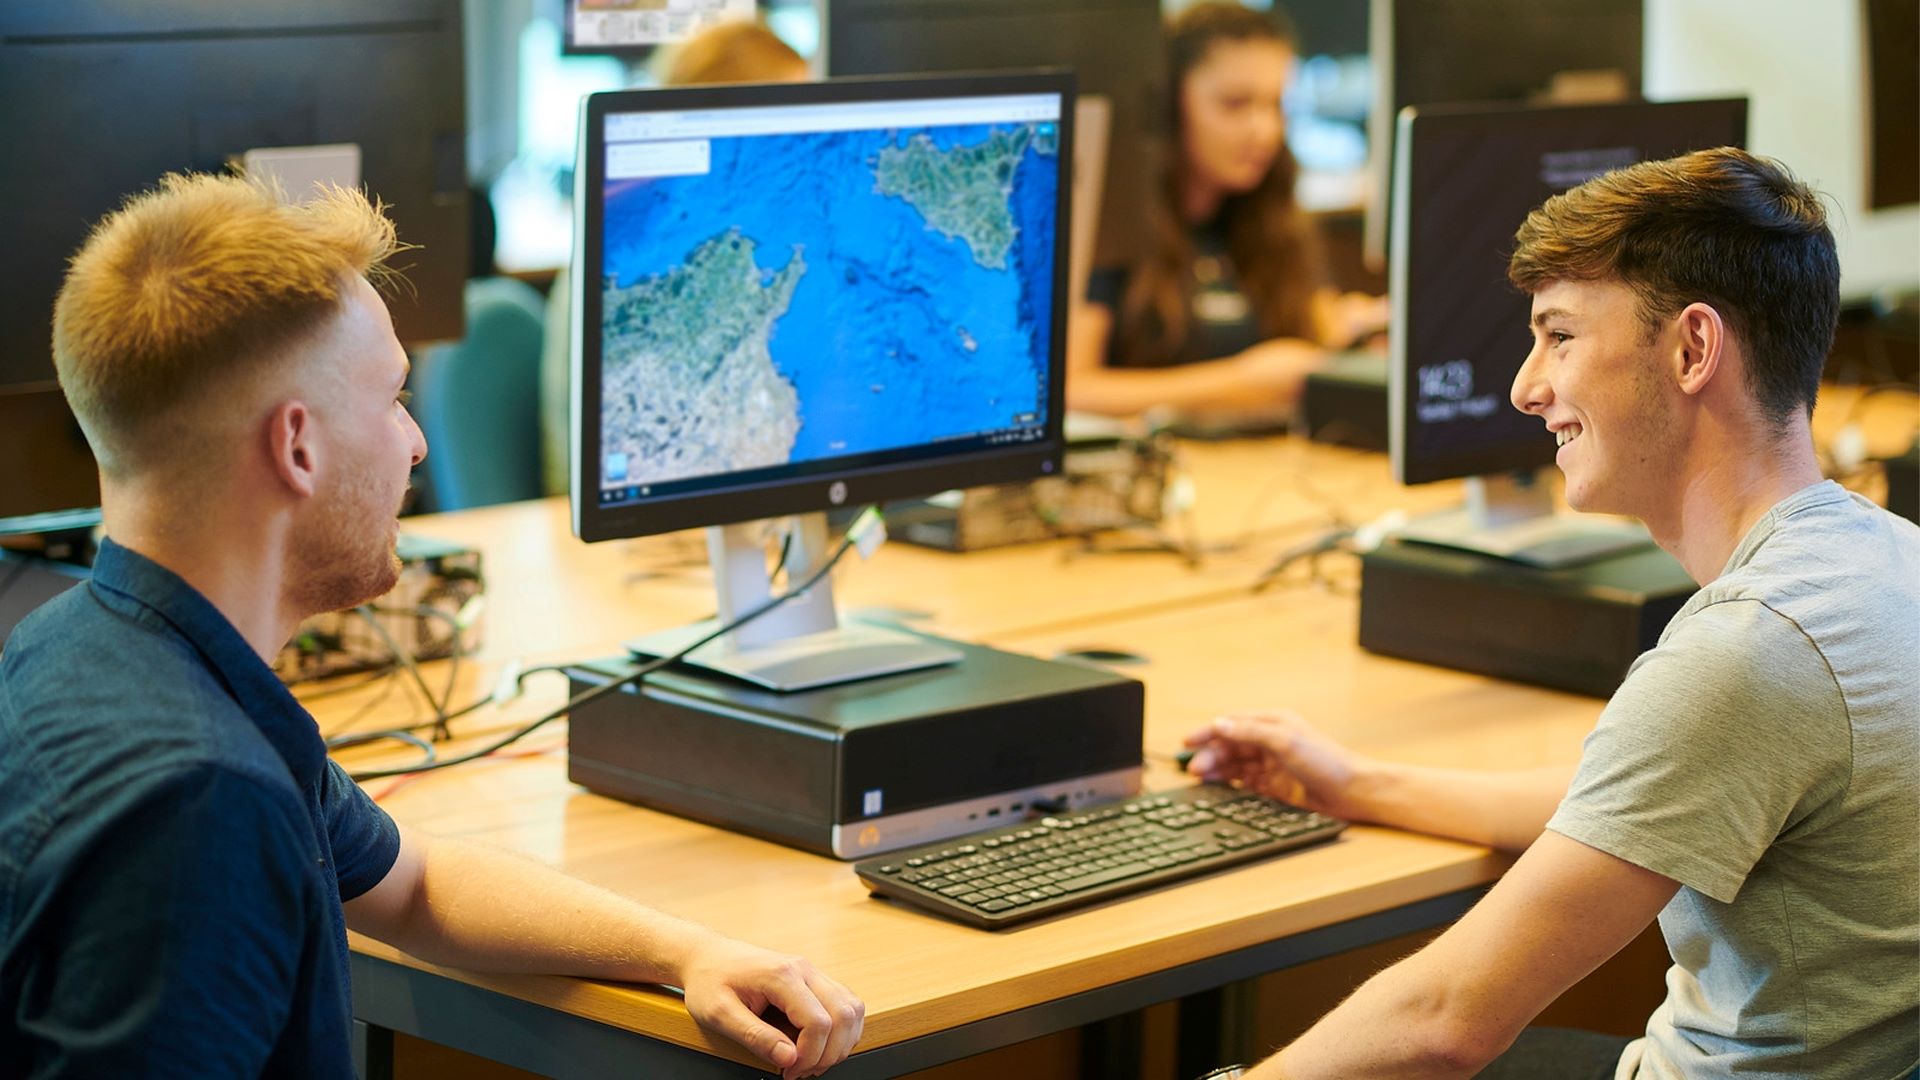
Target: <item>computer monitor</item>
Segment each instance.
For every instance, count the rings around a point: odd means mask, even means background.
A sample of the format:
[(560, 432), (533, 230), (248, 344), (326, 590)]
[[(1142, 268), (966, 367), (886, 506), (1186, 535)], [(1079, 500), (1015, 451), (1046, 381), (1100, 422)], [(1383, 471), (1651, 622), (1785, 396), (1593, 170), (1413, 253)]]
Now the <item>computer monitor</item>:
[(1107, 165), (1093, 260), (1099, 266), (1128, 265), (1144, 252), (1145, 222), (1161, 171), (1169, 120), (1160, 0), (830, 0), (825, 30), (825, 66), (832, 76), (867, 76), (1063, 67), (1075, 71), (1080, 92), (1111, 101)]
[(1443, 104), (1509, 102), (1574, 104), (1635, 99), (1641, 92), (1644, 28), (1643, 0), (1370, 0), (1368, 28), (1376, 87), (1367, 132), (1375, 192), (1365, 222), (1364, 249), (1372, 265), (1382, 265), (1391, 224), (1390, 181), (1394, 173), (1396, 120), (1404, 107)]
[(1913, 60), (1920, 48), (1920, 7), (1911, 0), (1863, 0), (1862, 50), (1866, 74), (1867, 135), (1867, 208), (1875, 210), (1912, 205), (1920, 201), (1920, 106), (1920, 72)]
[(1746, 99), (1705, 101), (1557, 107), (1445, 106), (1405, 109), (1399, 121), (1389, 291), (1392, 302), (1389, 381), (1390, 448), (1396, 477), (1405, 484), (1470, 477), (1469, 511), (1439, 516), (1407, 531), (1413, 538), (1470, 547), (1540, 565), (1582, 561), (1646, 539), (1644, 532), (1613, 529), (1602, 519), (1553, 517), (1547, 484), (1507, 480), (1551, 464), (1556, 446), (1538, 419), (1511, 408), (1509, 386), (1531, 347), (1530, 299), (1507, 283), (1506, 268), (1520, 222), (1546, 199), (1613, 168), (1746, 141)]
[[(1074, 109), (1073, 77), (1046, 73), (610, 92), (583, 99), (575, 195), (572, 501), (574, 532), (589, 542), (707, 525), (722, 622), (752, 609), (772, 593), (763, 545), (750, 520), (804, 514), (787, 564), (814, 566), (825, 551), (825, 510), (970, 486), (1025, 480), (1057, 472), (1063, 455), (1063, 302)], [(693, 661), (785, 690), (956, 660), (959, 655), (916, 638), (839, 624), (825, 583), (695, 655)], [(642, 646), (665, 655), (671, 640)]]
[(190, 0), (11, 0), (0, 7), (0, 115), (6, 116), (7, 152), (0, 155), (0, 204), (9, 208), (6, 257), (0, 260), (0, 531), (52, 529), (87, 517), (99, 501), (95, 465), (56, 384), (50, 346), (52, 307), (70, 255), (82, 244), (90, 224), (171, 170), (219, 171), (252, 150), (326, 145), (356, 147), (361, 182), (389, 205), (402, 239), (420, 246), (397, 259), (411, 286), (387, 297), (398, 334), (408, 342), (460, 337), (469, 222), (465, 176), (463, 61), (460, 0), (253, 0), (245, 4), (212, 4)]

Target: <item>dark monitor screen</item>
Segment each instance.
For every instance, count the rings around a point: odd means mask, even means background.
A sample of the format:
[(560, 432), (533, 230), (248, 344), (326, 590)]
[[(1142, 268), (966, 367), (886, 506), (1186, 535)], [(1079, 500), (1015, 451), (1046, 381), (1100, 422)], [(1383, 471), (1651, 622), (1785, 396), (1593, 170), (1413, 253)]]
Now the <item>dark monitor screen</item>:
[(402, 240), (421, 246), (394, 259), (411, 284), (387, 297), (399, 335), (407, 342), (460, 337), (469, 222), (465, 179), (463, 59), (459, 0), (251, 0), (244, 4), (213, 4), (191, 0), (11, 0), (0, 6), (0, 115), (6, 118), (8, 152), (0, 155), (0, 204), (9, 207), (6, 257), (0, 260), (0, 519), (91, 506), (98, 501), (94, 466), (55, 382), (50, 343), (52, 307), (68, 260), (100, 217), (171, 170), (219, 171), (248, 150), (339, 144), (358, 146), (362, 184), (389, 204)]
[(1369, 148), (1378, 182), (1367, 222), (1367, 246), (1373, 257), (1383, 256), (1391, 215), (1387, 186), (1393, 174), (1396, 119), (1403, 107), (1463, 103), (1625, 100), (1641, 93), (1645, 17), (1642, 0), (1371, 0), (1369, 31), (1376, 88), (1369, 123)]
[(1911, 0), (1864, 0), (1864, 49), (1867, 73), (1868, 139), (1868, 208), (1879, 209), (1920, 203), (1920, 62), (1920, 5)]
[(1510, 384), (1531, 347), (1530, 299), (1509, 284), (1505, 272), (1519, 224), (1546, 199), (1604, 172), (1634, 163), (1746, 141), (1747, 103), (1742, 99), (1554, 107), (1437, 107), (1404, 111), (1399, 126), (1402, 150), (1394, 182), (1395, 222), (1389, 265), (1393, 318), (1389, 396), (1391, 446), (1396, 475), (1407, 484), (1545, 466), (1553, 461), (1556, 444), (1537, 417), (1521, 414), (1508, 403)]
[(1094, 257), (1097, 265), (1125, 265), (1141, 254), (1148, 209), (1164, 154), (1169, 115), (1159, 0), (833, 0), (824, 33), (827, 71), (837, 77), (1061, 67), (1075, 71), (1079, 93), (1107, 98), (1111, 103), (1109, 150)]
[(574, 503), (576, 533), (590, 541), (722, 524), (1040, 476), (1057, 468), (1062, 450), (1063, 324), (1061, 312), (1073, 129), (1072, 77), (1061, 73), (614, 92), (585, 99), (576, 180)]

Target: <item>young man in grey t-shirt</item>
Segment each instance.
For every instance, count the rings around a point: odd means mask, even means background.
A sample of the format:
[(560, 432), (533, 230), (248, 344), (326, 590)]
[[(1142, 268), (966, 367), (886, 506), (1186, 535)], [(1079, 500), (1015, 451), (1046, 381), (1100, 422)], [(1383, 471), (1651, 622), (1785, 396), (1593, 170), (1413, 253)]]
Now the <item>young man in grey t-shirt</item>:
[[(1227, 716), (1194, 735), (1196, 773), (1247, 784), (1336, 815), (1452, 836), (1526, 854), (1472, 911), (1427, 948), (1378, 976), (1301, 1038), (1248, 1074), (1265, 1078), (1425, 1076), (1678, 1078), (1752, 1076), (1908, 1077), (1920, 1059), (1920, 529), (1821, 479), (1808, 424), (1837, 317), (1839, 267), (1819, 197), (1772, 162), (1723, 148), (1611, 172), (1546, 202), (1519, 229), (1509, 277), (1533, 297), (1534, 345), (1513, 385), (1512, 402), (1555, 432), (1570, 506), (1638, 517), (1703, 587), (1634, 666), (1587, 741), (1578, 768), (1495, 774), (1402, 766), (1357, 755), (1284, 712)], [(1636, 1041), (1525, 1027), (1545, 1006), (1658, 918), (1672, 955), (1667, 997)]]

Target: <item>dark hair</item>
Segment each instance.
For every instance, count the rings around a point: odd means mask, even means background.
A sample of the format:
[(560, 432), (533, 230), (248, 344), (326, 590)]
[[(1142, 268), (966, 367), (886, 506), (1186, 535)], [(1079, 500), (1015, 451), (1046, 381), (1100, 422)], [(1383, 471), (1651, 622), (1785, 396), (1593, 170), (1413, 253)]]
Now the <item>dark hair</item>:
[(1518, 231), (1507, 274), (1514, 285), (1531, 294), (1558, 280), (1618, 279), (1637, 293), (1641, 317), (1652, 327), (1696, 300), (1714, 305), (1746, 348), (1749, 388), (1766, 418), (1780, 425), (1798, 408), (1811, 414), (1838, 318), (1840, 273), (1834, 240), (1820, 196), (1776, 161), (1727, 147), (1627, 167), (1601, 176), (1552, 198), (1530, 214)]
[[(1180, 101), (1186, 77), (1222, 42), (1264, 41), (1290, 47), (1294, 42), (1292, 27), (1282, 12), (1258, 13), (1236, 3), (1208, 0), (1185, 10), (1167, 26), (1168, 85), (1172, 96), (1172, 149), (1149, 213), (1150, 250), (1134, 267), (1118, 313), (1118, 359), (1122, 364), (1148, 366), (1167, 363), (1178, 353), (1188, 329), (1194, 247), (1181, 211), (1183, 119)], [(1312, 300), (1321, 278), (1318, 239), (1293, 195), (1299, 167), (1283, 142), (1269, 171), (1256, 189), (1224, 198), (1220, 211), (1230, 257), (1263, 335), (1315, 337)]]

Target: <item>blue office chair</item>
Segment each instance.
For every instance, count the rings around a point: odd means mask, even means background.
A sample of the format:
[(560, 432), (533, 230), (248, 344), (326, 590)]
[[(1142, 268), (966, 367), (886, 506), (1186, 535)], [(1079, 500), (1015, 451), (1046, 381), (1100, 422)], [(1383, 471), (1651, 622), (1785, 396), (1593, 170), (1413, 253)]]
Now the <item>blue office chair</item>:
[(461, 341), (430, 346), (414, 358), (412, 410), (429, 443), (429, 454), (422, 466), (430, 509), (451, 510), (535, 498), (542, 494), (539, 416), (540, 366), (544, 329), (543, 300), (535, 289), (515, 278), (495, 277), (469, 280), (465, 293), (466, 337)]

